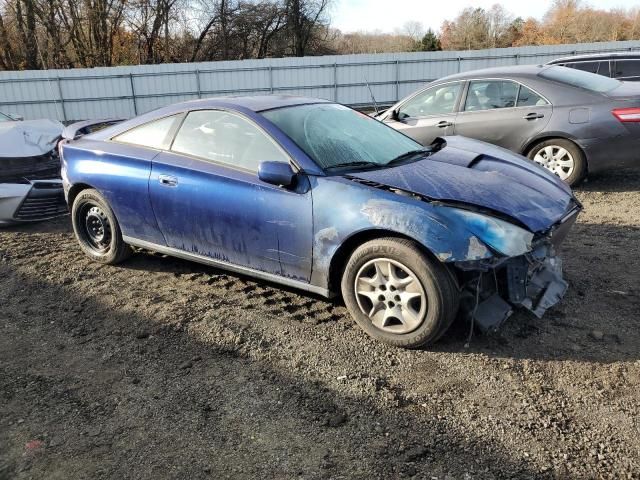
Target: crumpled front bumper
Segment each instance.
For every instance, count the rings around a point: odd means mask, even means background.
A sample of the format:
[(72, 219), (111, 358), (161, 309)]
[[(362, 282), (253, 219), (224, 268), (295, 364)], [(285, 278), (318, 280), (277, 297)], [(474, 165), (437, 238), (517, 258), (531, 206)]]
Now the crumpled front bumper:
[(577, 219), (580, 208), (578, 207), (543, 236), (537, 239), (532, 250), (524, 255), (503, 259), (492, 264), (488, 262), (477, 262), (475, 270), (471, 264), (459, 265), (465, 272), (462, 309), (480, 329), (485, 331), (498, 329), (505, 320), (510, 317), (515, 308), (524, 308), (540, 318), (563, 298), (568, 289), (568, 283), (563, 277), (562, 262), (556, 251)]
[(61, 180), (40, 180), (26, 181), (22, 183), (0, 183), (0, 225), (7, 225), (24, 222), (42, 221), (67, 214), (68, 210), (64, 198)]

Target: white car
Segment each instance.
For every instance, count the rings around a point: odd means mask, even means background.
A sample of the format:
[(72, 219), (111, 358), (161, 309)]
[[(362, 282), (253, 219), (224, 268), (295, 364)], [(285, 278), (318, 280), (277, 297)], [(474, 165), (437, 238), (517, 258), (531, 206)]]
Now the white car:
[(67, 213), (60, 174), (60, 165), (57, 148), (64, 126), (59, 122), (48, 120), (21, 121), (4, 114), (0, 113), (0, 226), (23, 222), (30, 222), (50, 219)]

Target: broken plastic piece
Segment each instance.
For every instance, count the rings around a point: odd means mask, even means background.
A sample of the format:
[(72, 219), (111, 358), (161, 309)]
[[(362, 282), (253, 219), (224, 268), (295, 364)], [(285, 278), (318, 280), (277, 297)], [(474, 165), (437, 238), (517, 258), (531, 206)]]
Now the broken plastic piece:
[(479, 304), (475, 312), (474, 319), (475, 322), (482, 331), (493, 331), (498, 329), (509, 317), (513, 311), (511, 306), (496, 293), (491, 296)]

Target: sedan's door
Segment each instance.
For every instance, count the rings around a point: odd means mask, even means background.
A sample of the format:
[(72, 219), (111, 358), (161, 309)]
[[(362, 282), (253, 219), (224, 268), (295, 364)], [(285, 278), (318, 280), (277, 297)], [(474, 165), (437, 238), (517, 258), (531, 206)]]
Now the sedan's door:
[(475, 80), (469, 82), (465, 100), (456, 118), (454, 130), (455, 134), (469, 137), (495, 144), (513, 151), (520, 152), (526, 143), (544, 129), (550, 119), (552, 112), (552, 107), (547, 100), (527, 87), (511, 80)]
[(383, 121), (393, 128), (402, 132), (424, 145), (431, 144), (436, 137), (453, 134), (453, 128), (456, 118), (456, 110), (462, 90), (463, 82), (453, 82), (429, 87), (413, 96), (400, 106), (395, 112), (391, 112)]
[(257, 177), (258, 166), (263, 161), (276, 161), (289, 162), (289, 157), (266, 133), (247, 118), (239, 114), (220, 110), (202, 110), (189, 112), (177, 133), (169, 151), (162, 152), (153, 161), (149, 187), (151, 202), (161, 230), (169, 247), (232, 264), (273, 274), (290, 276), (309, 281), (311, 271), (312, 215), (311, 193), (302, 181), (295, 191), (262, 182)]

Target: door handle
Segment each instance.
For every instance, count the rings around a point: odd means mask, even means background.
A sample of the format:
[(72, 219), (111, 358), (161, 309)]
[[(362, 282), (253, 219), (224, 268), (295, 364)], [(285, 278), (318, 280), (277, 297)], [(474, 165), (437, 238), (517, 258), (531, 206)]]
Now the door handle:
[(178, 182), (178, 179), (173, 176), (160, 174), (158, 178), (159, 182), (161, 185), (170, 186), (177, 186)]
[(453, 123), (448, 121), (441, 121), (436, 124), (436, 126), (439, 128), (444, 128), (446, 127), (453, 126)]
[(525, 115), (523, 118), (527, 120), (533, 120), (541, 118), (545, 117), (544, 116), (544, 114), (532, 112)]

